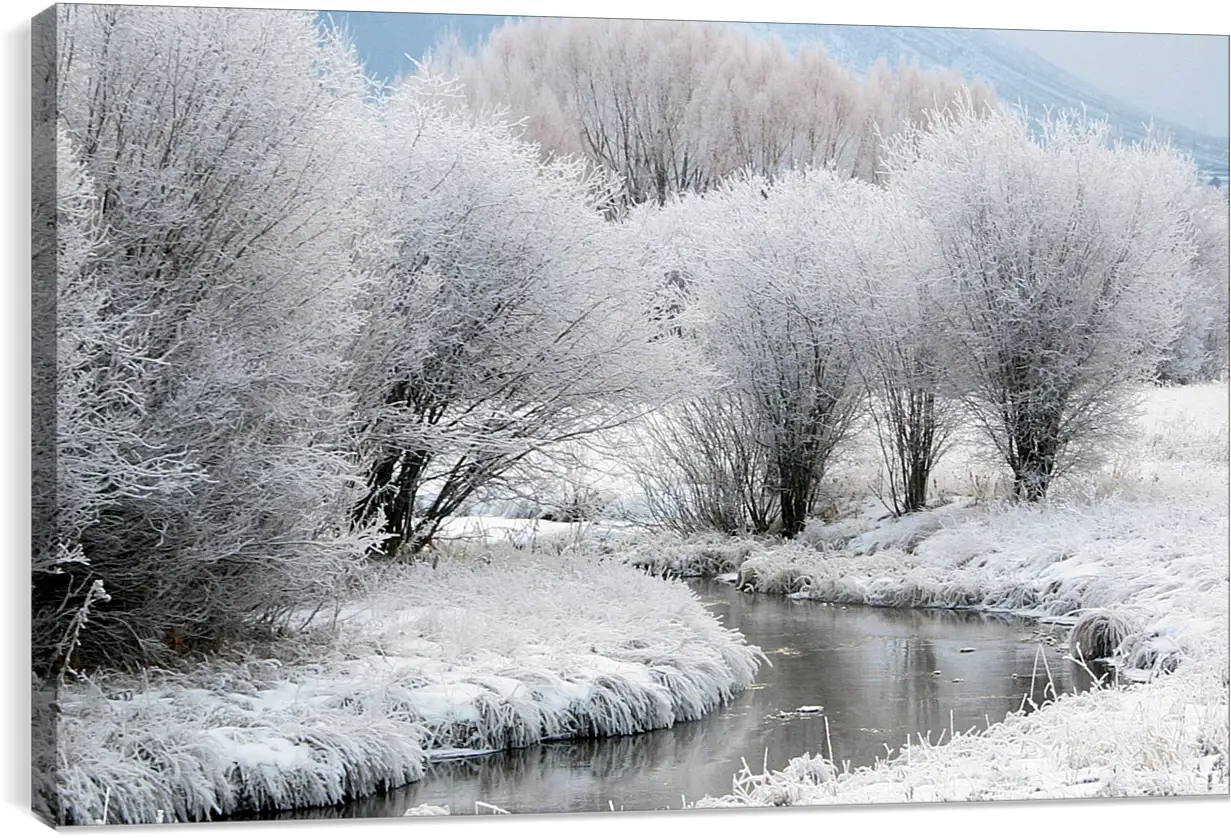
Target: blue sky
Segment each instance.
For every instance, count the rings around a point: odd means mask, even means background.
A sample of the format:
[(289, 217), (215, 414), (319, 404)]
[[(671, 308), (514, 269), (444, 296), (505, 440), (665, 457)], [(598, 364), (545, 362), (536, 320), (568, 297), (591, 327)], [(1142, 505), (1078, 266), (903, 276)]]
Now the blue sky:
[(350, 31), (354, 36), (358, 50), (369, 74), (385, 78), (391, 78), (411, 68), (412, 64), (407, 55), (417, 59), (430, 49), (440, 35), (454, 31), (467, 45), (482, 41), (486, 34), (505, 20), (505, 16), (386, 12), (327, 11), (321, 14), (330, 16)]

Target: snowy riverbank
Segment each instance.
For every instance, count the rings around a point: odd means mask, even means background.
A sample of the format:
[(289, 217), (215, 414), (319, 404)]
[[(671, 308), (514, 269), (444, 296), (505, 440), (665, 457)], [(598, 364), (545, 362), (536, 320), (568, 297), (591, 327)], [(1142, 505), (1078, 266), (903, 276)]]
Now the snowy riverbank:
[(916, 741), (893, 761), (844, 773), (819, 755), (800, 756), (781, 769), (750, 770), (736, 780), (732, 794), (700, 801), (700, 807), (1228, 793), (1228, 552), (1227, 385), (1158, 389), (1150, 394), (1133, 460), (1121, 460), (1045, 505), (1025, 506), (973, 502), (968, 498), (907, 519), (875, 521), (875, 506), (834, 525), (813, 524), (799, 542), (757, 551), (739, 566), (738, 581), (748, 589), (830, 601), (895, 606), (970, 607), (1072, 623), (1093, 610), (1122, 617), (1130, 630), (1117, 655), (1131, 684), (1063, 698), (1026, 716), (1012, 716), (982, 733), (943, 735), (943, 744)]
[[(638, 537), (619, 526), (471, 517), (452, 521), (448, 536), (471, 541), (464, 554), (377, 575), (326, 625), (236, 662), (215, 661), (179, 672), (99, 678), (63, 691), (58, 751), (64, 817), (74, 822), (182, 820), (246, 809), (322, 805), (420, 779), (426, 760), (566, 737), (633, 733), (699, 717), (753, 682), (758, 654), (708, 614), (683, 584), (654, 576), (730, 574), (752, 590), (839, 602), (981, 608), (1071, 623), (1091, 609), (1113, 612), (1133, 627), (1125, 661), (1139, 678), (1176, 665), (1150, 682), (1066, 697), (1026, 716), (1013, 716), (985, 731), (916, 742), (892, 762), (842, 773), (818, 754), (762, 768), (757, 753), (728, 796), (699, 800), (697, 807), (1221, 793), (1228, 791), (1228, 555), (1227, 386), (1152, 390), (1134, 456), (1067, 486), (1045, 505), (1021, 506), (992, 501), (966, 458), (953, 456), (938, 476), (949, 502), (920, 515), (892, 521), (874, 502), (855, 507), (833, 524), (814, 523), (792, 544), (752, 539)], [(849, 487), (867, 485), (866, 465), (853, 455), (834, 479)]]
[(982, 732), (933, 737), (934, 745), (918, 740), (892, 761), (843, 773), (818, 754), (793, 758), (783, 770), (749, 771), (736, 778), (732, 794), (696, 802), (700, 808), (837, 804), (1046, 799), (1223, 794), (1228, 792), (1226, 683), (1221, 668), (1201, 661), (1153, 684), (1067, 695), (1029, 715), (1014, 715)]
[[(911, 553), (889, 546), (870, 556), (789, 546), (752, 556), (740, 569), (740, 579), (750, 588), (830, 601), (913, 606), (960, 606), (1072, 621), (1090, 608), (1121, 615), (1134, 629), (1122, 646), (1126, 676), (1153, 681), (1065, 697), (1027, 716), (1013, 716), (982, 733), (914, 742), (901, 757), (873, 768), (842, 773), (817, 755), (795, 759), (782, 771), (750, 772), (737, 780), (732, 795), (702, 800), (699, 806), (776, 805), (1225, 793), (1228, 789), (1227, 619), (1227, 516), (1211, 507), (1117, 502), (1074, 508), (953, 510), (954, 521), (922, 539), (900, 525), (901, 537), (920, 540)], [(1040, 661), (1037, 678), (1067, 652), (1051, 649), (1052, 662)]]
[(235, 811), (325, 805), (421, 779), (426, 759), (520, 746), (547, 739), (636, 733), (700, 717), (753, 682), (760, 654), (707, 613), (683, 583), (653, 578), (625, 564), (582, 557), (520, 553), (506, 546), (470, 558), (447, 557), (434, 569), (425, 564), (391, 569), (367, 581), (367, 591), (338, 613), (334, 630), (304, 636), (242, 663), (213, 661), (176, 672), (150, 672), (140, 678), (108, 676), (62, 690), (58, 747), (62, 816), (75, 823), (203, 819)]

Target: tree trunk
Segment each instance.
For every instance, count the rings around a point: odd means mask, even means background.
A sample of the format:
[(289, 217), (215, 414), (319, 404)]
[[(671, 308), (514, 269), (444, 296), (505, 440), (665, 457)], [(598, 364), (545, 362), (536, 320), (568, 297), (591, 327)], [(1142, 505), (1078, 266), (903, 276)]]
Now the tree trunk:
[(417, 491), (422, 473), (431, 456), (422, 450), (388, 455), (375, 463), (370, 471), (367, 494), (353, 509), (353, 520), (359, 524), (371, 522), (379, 511), (384, 513), (383, 532), (387, 533), (379, 549), (387, 557), (396, 557), (403, 544), (410, 540), (412, 552), (417, 552), (426, 544), (426, 540), (414, 538), (414, 510)]
[(1014, 475), (1014, 494), (1017, 499), (1037, 503), (1045, 498), (1054, 473), (1059, 453), (1058, 430), (1062, 411), (1058, 408), (1047, 413), (1020, 419), (1013, 435), (1014, 445), (1010, 465)]
[(904, 435), (907, 447), (905, 461), (903, 511), (908, 514), (926, 508), (928, 484), (933, 463), (936, 431), (935, 395), (929, 392), (915, 389), (909, 393), (909, 421)]
[(802, 532), (810, 509), (814, 481), (812, 471), (802, 455), (779, 459), (778, 466), (780, 489), (780, 507), (782, 526), (781, 535), (785, 538), (792, 538)]
[(781, 495), (781, 507), (782, 529), (781, 535), (785, 538), (793, 538), (803, 530), (808, 510), (807, 497), (796, 491), (788, 489), (783, 491)]

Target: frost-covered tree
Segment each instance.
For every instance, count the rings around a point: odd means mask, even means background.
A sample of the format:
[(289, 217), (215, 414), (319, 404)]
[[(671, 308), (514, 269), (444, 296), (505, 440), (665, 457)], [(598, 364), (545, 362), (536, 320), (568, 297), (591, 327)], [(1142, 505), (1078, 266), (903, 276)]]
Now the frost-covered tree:
[(771, 490), (769, 449), (765, 446), (759, 414), (747, 395), (725, 384), (704, 355), (704, 325), (698, 317), (694, 284), (695, 260), (690, 254), (696, 245), (691, 202), (669, 202), (664, 209), (650, 203), (634, 209), (622, 222), (634, 240), (635, 258), (628, 266), (649, 280), (656, 288), (649, 315), (664, 339), (676, 339), (671, 348), (678, 364), (691, 371), (688, 387), (680, 392), (681, 398), (637, 427), (647, 445), (635, 458), (637, 478), (652, 522), (685, 536), (702, 530), (736, 534), (768, 532), (779, 524), (778, 494)]
[(961, 101), (966, 102), (972, 113), (984, 113), (994, 105), (996, 98), (993, 90), (979, 79), (967, 80), (955, 71), (941, 68), (922, 68), (917, 61), (902, 59), (893, 67), (883, 56), (864, 73), (861, 95), (863, 106), (860, 114), (863, 119), (853, 169), (854, 176), (873, 182), (883, 181), (886, 173), (883, 164), (887, 145), (904, 132), (926, 130), (937, 113), (943, 113)]
[(955, 428), (957, 416), (943, 354), (945, 336), (931, 287), (943, 269), (933, 234), (924, 218), (894, 190), (870, 186), (847, 202), (845, 211), (830, 221), (848, 244), (852, 316), (845, 322), (867, 396), (867, 410), (880, 447), (887, 482), (879, 492), (891, 511), (900, 516), (926, 507), (930, 476)]
[(1231, 300), (1228, 281), (1231, 234), (1229, 230), (1228, 195), (1226, 189), (1194, 184), (1190, 195), (1188, 215), (1194, 228), (1196, 253), (1192, 262), (1177, 335), (1164, 354), (1157, 374), (1161, 381), (1179, 383), (1218, 379), (1227, 374), (1231, 331)]
[(726, 48), (714, 56), (702, 79), (700, 105), (703, 115), (697, 126), (713, 159), (712, 167), (721, 178), (739, 172), (750, 172), (771, 180), (784, 171), (809, 166), (826, 167), (843, 174), (852, 174), (867, 126), (864, 116), (867, 106), (858, 74), (830, 58), (819, 44), (800, 45), (793, 53), (781, 41), (728, 31)]
[(1054, 478), (1102, 451), (1124, 427), (1140, 383), (1152, 376), (1162, 353), (1174, 337), (1180, 299), (1192, 254), (1184, 197), (1195, 177), (1191, 162), (1159, 144), (1127, 147), (1110, 143), (1105, 125), (1069, 116), (1050, 117), (1033, 134), (1025, 119), (1005, 111), (978, 117), (967, 106), (936, 116), (928, 132), (918, 132), (897, 146), (889, 170), (892, 186), (927, 217), (937, 238), (945, 278), (933, 286), (942, 313), (948, 365), (962, 376), (962, 390), (971, 413), (1012, 470), (1017, 498), (1042, 500)]
[(493, 32), (479, 54), (449, 56), (474, 105), (482, 109), (508, 107), (515, 118), (528, 118), (527, 135), (552, 154), (581, 155), (622, 178), (626, 196), (635, 202), (650, 199), (662, 203), (669, 194), (705, 188), (717, 178), (710, 141), (703, 128), (700, 89), (709, 67), (737, 42), (732, 33), (721, 25), (689, 22), (542, 18), (511, 21)]
[[(108, 471), (114, 453), (90, 443), (62, 479), (86, 499), (97, 485), (107, 486), (105, 501), (61, 529), (77, 539), (82, 555), (74, 580), (104, 579), (111, 600), (93, 615), (83, 648), (94, 661), (155, 655), (166, 636), (206, 640), (256, 620), (269, 624), (287, 620), (296, 609), (330, 595), (364, 554), (368, 536), (345, 525), (356, 476), (344, 445), (350, 400), (331, 386), (339, 379), (340, 351), (359, 324), (351, 302), (361, 282), (351, 263), (360, 170), (354, 138), (362, 126), (367, 86), (347, 42), (319, 26), (311, 13), (256, 10), (67, 5), (59, 10), (56, 108), (63, 135), (79, 159), (100, 234), (61, 281), (80, 285), (75, 317), (62, 316), (61, 337), (82, 362), (67, 365), (63, 391), (70, 413), (101, 386), (128, 390), (90, 408), (124, 402), (123, 429), (146, 450), (170, 458), (194, 477), (123, 492)], [(124, 326), (105, 348), (90, 336), (95, 316)], [(77, 430), (57, 429), (69, 445), (77, 445)], [(126, 479), (139, 478), (128, 453)]]
[(751, 172), (772, 180), (784, 171), (812, 166), (869, 179), (875, 178), (882, 138), (924, 118), (926, 114), (964, 90), (978, 102), (990, 101), (994, 94), (984, 83), (968, 83), (956, 74), (903, 65), (897, 74), (886, 65), (868, 81), (828, 56), (819, 43), (793, 48), (730, 24), (696, 22), (543, 18), (512, 21), (496, 29), (480, 49), (469, 54), (455, 44), (442, 44), (437, 55), (465, 84), (470, 105), (479, 111), (506, 108), (514, 118), (526, 120), (526, 135), (550, 155), (579, 155), (621, 177), (627, 203), (664, 202), (673, 194), (704, 191), (737, 172)]
[(638, 478), (652, 522), (684, 536), (700, 532), (715, 532), (735, 535), (772, 532), (780, 522), (780, 499), (770, 479), (773, 467), (758, 409), (745, 394), (730, 387), (701, 393), (652, 417), (644, 426), (643, 433), (651, 446), (637, 466)]
[(767, 470), (763, 488), (777, 498), (783, 536), (797, 535), (818, 498), (818, 489), (832, 454), (847, 432), (860, 398), (853, 354), (842, 323), (851, 315), (850, 296), (844, 292), (850, 265), (845, 243), (828, 218), (843, 211), (858, 183), (824, 172), (789, 174), (773, 184), (756, 176), (734, 180), (700, 197), (687, 198), (666, 209), (684, 218), (684, 243), (679, 247), (693, 283), (687, 317), (692, 323), (703, 359), (717, 371), (722, 384), (756, 419), (747, 425), (757, 433), (756, 444), (764, 448)]
[(620, 266), (630, 256), (620, 227), (603, 220), (613, 187), (608, 176), (588, 174), (582, 162), (541, 162), (538, 148), (517, 139), (511, 127), (499, 119), (473, 116), (454, 107), (456, 89), (425, 73), (405, 81), (382, 107), (382, 143), (371, 210), (372, 233), (360, 251), (359, 262), (374, 279), (364, 300), (366, 322), (351, 352), (353, 382), (359, 397), (359, 446), (368, 471), (366, 494), (354, 509), (357, 522), (384, 520), (384, 553), (414, 552), (432, 541), (443, 522), (476, 493), (536, 452), (628, 421), (653, 406), (665, 344), (648, 316), (649, 296)]
[(80, 571), (90, 565), (80, 539), (116, 503), (182, 488), (200, 477), (184, 461), (183, 452), (160, 451), (143, 441), (139, 428), (144, 406), (139, 383), (149, 361), (126, 314), (111, 306), (95, 268), (97, 252), (105, 246), (93, 185), (62, 128), (52, 140), (39, 131), (38, 176), (50, 179), (46, 193), (54, 196), (54, 217), (35, 217), (34, 224), (50, 223), (49, 236), (36, 238), (54, 251), (54, 290), (41, 289), (40, 303), (53, 307), (46, 315), (54, 323), (55, 343), (47, 346), (54, 363), (54, 403), (44, 407), (53, 445), (44, 453), (48, 470), (35, 482), (36, 506), (44, 519), (36, 531), (32, 562), (35, 595), (31, 645), (37, 671), (48, 672), (67, 663), (72, 622), (98, 579)]
[(56, 136), (57, 214), (56, 232), (57, 404), (56, 416), (57, 444), (56, 493), (59, 546), (50, 551), (80, 554), (79, 537), (117, 497), (141, 497), (165, 488), (165, 483), (198, 479), (183, 463), (184, 452), (160, 453), (142, 441), (137, 433), (145, 407), (140, 382), (150, 362), (129, 314), (111, 305), (96, 256), (106, 245), (92, 183), (63, 130)]

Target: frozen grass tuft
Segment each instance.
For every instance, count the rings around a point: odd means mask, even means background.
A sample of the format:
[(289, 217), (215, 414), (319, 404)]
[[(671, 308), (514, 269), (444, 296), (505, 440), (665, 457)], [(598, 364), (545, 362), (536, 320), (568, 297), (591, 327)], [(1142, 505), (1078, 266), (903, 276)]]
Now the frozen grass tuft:
[(1070, 653), (1075, 659), (1086, 661), (1112, 658), (1125, 640), (1136, 633), (1136, 628), (1132, 621), (1116, 612), (1104, 609), (1098, 609), (1084, 614), (1071, 629), (1069, 639)]
[(577, 554), (544, 555), (496, 546), (477, 554), (445, 554), (434, 569), (426, 563), (386, 568), (368, 578), (367, 590), (343, 609), (332, 632), (288, 640), (276, 660), (203, 664), (184, 672), (152, 672), (141, 679), (112, 675), (62, 689), (59, 740), (61, 821), (72, 823), (117, 822), (155, 823), (160, 809), (178, 820), (203, 820), (237, 811), (329, 805), (421, 779), (426, 760), (458, 751), (479, 752), (524, 747), (547, 739), (631, 734), (699, 718), (752, 683), (762, 657), (738, 632), (725, 629), (680, 581), (657, 579), (623, 563)]
[(623, 560), (654, 575), (686, 577), (711, 577), (738, 571), (743, 561), (756, 551), (764, 549), (767, 540), (707, 534), (684, 539), (668, 535), (655, 536), (652, 540), (640, 539), (614, 545)]
[[(554, 556), (520, 552), (506, 546), (490, 546), (475, 560), (442, 561), (436, 571), (421, 565), (390, 570), (391, 578), (377, 580), (374, 587), (399, 591), (396, 599), (376, 593), (351, 621), (380, 628), (376, 640), (386, 655), (412, 656), (439, 649), (434, 655), (461, 663), (451, 668), (449, 683), (464, 682), (498, 696), (501, 707), (521, 708), (522, 719), (535, 707), (539, 717), (522, 725), (543, 731), (541, 738), (633, 733), (660, 727), (707, 713), (752, 682), (759, 662), (758, 651), (744, 644), (740, 633), (721, 627), (682, 582), (656, 579), (624, 563), (569, 553)], [(474, 722), (472, 746), (500, 747), (477, 731), (494, 710), (462, 714)]]
[(375, 705), (349, 705), (324, 690), (310, 689), (299, 696), (299, 686), (288, 680), (259, 681), (248, 695), (216, 687), (209, 667), (185, 674), (155, 673), (142, 683), (118, 676), (107, 679), (108, 695), (95, 687), (71, 686), (62, 691), (58, 745), (61, 821), (78, 824), (104, 820), (115, 823), (155, 823), (160, 810), (174, 814), (175, 820), (203, 820), (237, 811), (329, 805), (421, 779), (425, 757), (421, 726)]
[(819, 755), (805, 754), (790, 760), (783, 770), (771, 770), (765, 767), (762, 773), (753, 773), (746, 763), (733, 782), (734, 790), (732, 795), (722, 798), (707, 797), (695, 805), (700, 808), (720, 808), (730, 806), (790, 806), (803, 804), (811, 788), (829, 783), (837, 776), (837, 771), (831, 762)]

